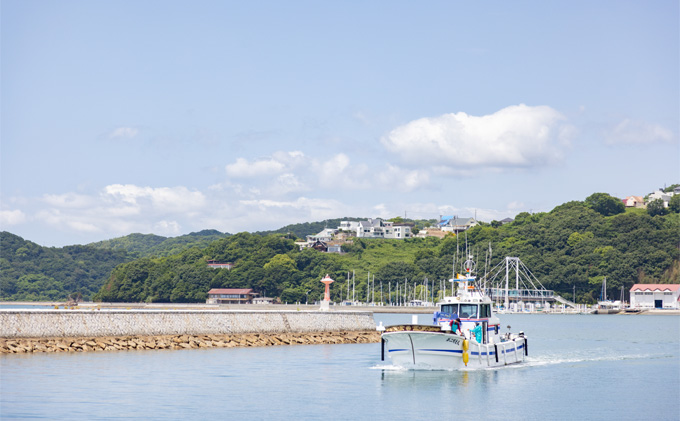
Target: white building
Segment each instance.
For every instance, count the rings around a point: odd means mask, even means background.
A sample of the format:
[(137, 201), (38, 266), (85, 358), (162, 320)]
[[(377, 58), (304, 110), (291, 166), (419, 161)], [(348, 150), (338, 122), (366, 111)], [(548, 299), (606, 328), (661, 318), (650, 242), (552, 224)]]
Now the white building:
[(680, 309), (680, 284), (634, 284), (630, 291), (630, 305), (632, 308), (649, 309)]
[(396, 225), (392, 222), (384, 220), (380, 218), (372, 219), (372, 218), (365, 221), (354, 222), (352, 221), (341, 221), (340, 229), (347, 231), (355, 231), (358, 238), (373, 238), (400, 239), (411, 238), (411, 227), (407, 225)]
[(359, 225), (359, 221), (341, 221), (340, 225), (337, 230), (356, 232), (357, 229)]
[(475, 226), (479, 223), (473, 218), (460, 218), (456, 216), (443, 216), (440, 221), (439, 225), (442, 231), (447, 232), (451, 232), (457, 234)]
[(307, 242), (312, 243), (316, 241), (321, 241), (326, 243), (330, 242), (335, 234), (339, 230), (327, 228), (315, 235), (307, 235)]
[(664, 207), (668, 207), (670, 199), (676, 193), (672, 192), (665, 192), (661, 190), (658, 190), (654, 192), (649, 194), (647, 198), (647, 204), (652, 201), (658, 199), (662, 199), (664, 203)]

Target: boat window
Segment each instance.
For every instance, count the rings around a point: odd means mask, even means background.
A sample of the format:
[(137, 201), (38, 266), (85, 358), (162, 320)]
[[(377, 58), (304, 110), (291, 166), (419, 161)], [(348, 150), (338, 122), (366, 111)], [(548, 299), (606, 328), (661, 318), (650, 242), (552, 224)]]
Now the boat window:
[(483, 304), (481, 305), (480, 314), (480, 318), (489, 318), (491, 315), (490, 305), (488, 304)]
[(458, 312), (458, 304), (445, 304), (447, 305), (442, 305), (441, 312), (444, 313), (453, 314), (457, 314)]
[(477, 314), (478, 307), (477, 305), (471, 304), (461, 304), (460, 307), (460, 312), (459, 314), (461, 318), (476, 318), (478, 313)]

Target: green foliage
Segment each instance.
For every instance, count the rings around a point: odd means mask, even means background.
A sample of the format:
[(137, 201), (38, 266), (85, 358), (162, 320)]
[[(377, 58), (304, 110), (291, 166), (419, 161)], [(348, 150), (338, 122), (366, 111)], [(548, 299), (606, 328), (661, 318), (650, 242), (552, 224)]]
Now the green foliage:
[(670, 211), (674, 213), (680, 213), (680, 194), (676, 194), (671, 197), (671, 198), (669, 202), (669, 208), (668, 206), (669, 211)]
[(585, 199), (585, 204), (597, 212), (604, 216), (610, 216), (625, 212), (625, 206), (621, 199), (616, 198), (604, 193), (595, 193)]
[(680, 187), (680, 184), (673, 184), (662, 190), (667, 193), (672, 192), (673, 192), (676, 187)]
[(202, 231), (176, 237), (168, 238), (151, 234), (142, 234), (136, 233), (121, 237), (89, 244), (92, 246), (103, 249), (122, 250), (127, 252), (133, 256), (138, 257), (156, 256), (160, 257), (173, 255), (178, 253), (189, 247), (206, 247), (212, 242), (229, 236), (231, 234), (224, 234), (216, 230), (202, 230)]
[(96, 293), (114, 268), (121, 263), (133, 259), (123, 250), (98, 249), (92, 246), (71, 246), (60, 248), (49, 248), (40, 246), (8, 232), (0, 232), (0, 299), (11, 301), (66, 301), (70, 294), (79, 294), (86, 300)]
[(664, 215), (668, 214), (668, 209), (664, 205), (664, 201), (661, 199), (656, 199), (652, 201), (647, 205), (647, 211), (650, 216)]

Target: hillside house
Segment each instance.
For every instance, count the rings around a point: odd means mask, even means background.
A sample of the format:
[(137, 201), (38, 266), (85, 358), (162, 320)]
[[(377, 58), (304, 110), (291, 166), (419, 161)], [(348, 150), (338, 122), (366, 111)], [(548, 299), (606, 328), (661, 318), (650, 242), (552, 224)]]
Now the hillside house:
[(312, 243), (316, 241), (321, 241), (327, 243), (331, 241), (338, 230), (334, 229), (326, 228), (317, 234), (311, 235), (306, 236), (308, 242)]
[(644, 208), (646, 207), (645, 202), (643, 197), (639, 196), (629, 196), (623, 200), (623, 202), (626, 207), (637, 208)]
[(456, 216), (443, 216), (439, 222), (439, 226), (442, 231), (448, 232), (452, 232), (455, 234), (457, 234), (475, 226), (479, 223), (473, 218), (460, 218)]
[(663, 200), (664, 206), (665, 207), (667, 208), (669, 204), (670, 198), (676, 193), (672, 192), (665, 192), (660, 189), (650, 194), (649, 194), (647, 198), (647, 204), (652, 201), (658, 199), (659, 199)]
[(322, 240), (317, 240), (310, 244), (309, 247), (321, 252), (326, 252), (328, 251), (328, 247), (327, 242), (321, 241)]
[(374, 238), (397, 239), (402, 239), (411, 238), (411, 227), (406, 224), (398, 224), (378, 218), (374, 219), (371, 218), (365, 221), (358, 221), (356, 228), (356, 236), (359, 238)]

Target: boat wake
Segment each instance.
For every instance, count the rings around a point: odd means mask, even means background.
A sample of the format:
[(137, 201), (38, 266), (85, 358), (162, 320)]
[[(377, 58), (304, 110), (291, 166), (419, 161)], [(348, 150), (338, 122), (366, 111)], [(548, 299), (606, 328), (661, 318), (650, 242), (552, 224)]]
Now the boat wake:
[(595, 357), (579, 356), (573, 356), (569, 357), (561, 356), (553, 356), (547, 355), (539, 357), (527, 357), (524, 362), (517, 364), (513, 364), (497, 367), (466, 367), (458, 369), (450, 369), (422, 366), (400, 366), (389, 364), (380, 364), (370, 367), (371, 370), (380, 370), (392, 372), (405, 372), (417, 370), (422, 371), (482, 371), (512, 369), (521, 369), (531, 367), (536, 367), (557, 365), (564, 364), (575, 364), (597, 362), (635, 360), (645, 360), (656, 359), (673, 358), (676, 356), (670, 355), (652, 355), (654, 354), (638, 355), (615, 355)]
[(523, 366), (531, 366), (529, 367), (556, 365), (561, 364), (573, 364), (595, 362), (615, 361), (636, 360), (644, 360), (666, 358), (672, 357), (673, 356), (646, 354), (648, 355), (633, 354), (635, 355), (614, 355), (594, 357), (590, 356), (573, 356), (569, 357), (559, 356), (553, 356), (547, 355), (533, 358), (528, 356)]
[(408, 371), (408, 369), (406, 368), (393, 365), (385, 365), (382, 364), (371, 367), (370, 368), (370, 369), (375, 370), (396, 371)]

